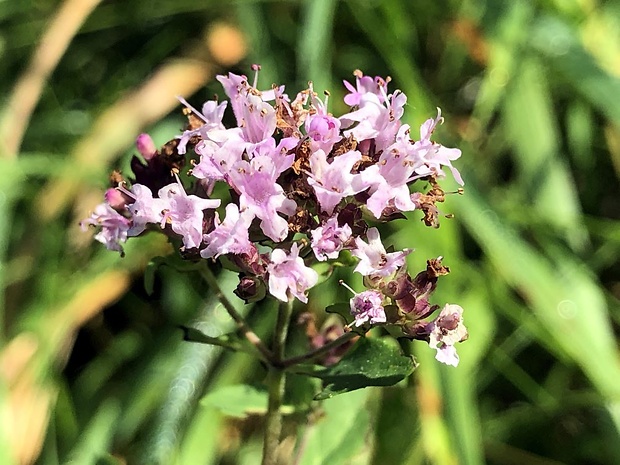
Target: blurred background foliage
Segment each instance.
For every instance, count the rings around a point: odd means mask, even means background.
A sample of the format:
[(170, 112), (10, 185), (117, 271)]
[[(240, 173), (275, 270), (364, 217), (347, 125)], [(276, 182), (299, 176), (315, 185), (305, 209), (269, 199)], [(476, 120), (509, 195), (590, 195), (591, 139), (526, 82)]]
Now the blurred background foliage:
[[(251, 63), (261, 63), (260, 88), (284, 82), (292, 95), (312, 79), (316, 91), (331, 90), (331, 112), (344, 112), (342, 78), (351, 80), (354, 69), (391, 78), (409, 96), (405, 120), (415, 127), (441, 107), (446, 118), (436, 140), (464, 151), (457, 164), (466, 181), (465, 196), (449, 196), (443, 210), (456, 218), (443, 220), (439, 230), (424, 228), (416, 211), (384, 232), (396, 248), (415, 247), (409, 265), (422, 270), (426, 259), (440, 255), (453, 272), (441, 281), (434, 302), (462, 304), (471, 339), (458, 347), (462, 364), (456, 369), (439, 365), (425, 344), (412, 344), (420, 365), (407, 384), (385, 389), (370, 388), (308, 405), (295, 378), (290, 379), (292, 398), (283, 453), (301, 464), (620, 464), (620, 366), (616, 338), (620, 316), (620, 2), (591, 0), (339, 1), (240, 1), (0, 0), (1, 114), (0, 128), (0, 464), (254, 464), (260, 456), (261, 415), (229, 418), (212, 403), (198, 404), (205, 393), (243, 382), (260, 384), (265, 370), (248, 357), (182, 341), (177, 325), (191, 323), (217, 335), (231, 326), (199, 279), (164, 266), (156, 271), (154, 295), (146, 293), (142, 277), (151, 257), (172, 251), (162, 238), (150, 235), (129, 242), (125, 259), (106, 251), (77, 225), (100, 200), (111, 168), (127, 169), (136, 135), (148, 130), (160, 145), (178, 134), (184, 124), (177, 94), (198, 105), (221, 91), (213, 75), (230, 71), (249, 74)], [(324, 306), (346, 295), (331, 282), (311, 294), (311, 310), (322, 322)], [(240, 307), (261, 334), (269, 335), (274, 311), (266, 306)], [(235, 275), (221, 274), (223, 288), (234, 288)], [(291, 340), (303, 340), (303, 327), (295, 326)]]

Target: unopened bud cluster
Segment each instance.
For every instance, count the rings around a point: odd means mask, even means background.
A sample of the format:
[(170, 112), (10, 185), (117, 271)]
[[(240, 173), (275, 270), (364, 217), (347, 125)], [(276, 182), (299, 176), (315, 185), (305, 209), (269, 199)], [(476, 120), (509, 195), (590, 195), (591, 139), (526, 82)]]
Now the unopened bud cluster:
[[(267, 293), (281, 301), (297, 299), (306, 304), (308, 291), (319, 281), (311, 263), (338, 260), (342, 250), (356, 258), (355, 272), (362, 274), (367, 288), (349, 300), (354, 326), (365, 328), (381, 324), (399, 326), (404, 337), (426, 340), (437, 352), (437, 359), (453, 366), (459, 362), (453, 345), (467, 337), (459, 305), (446, 305), (433, 320), (431, 315), (440, 308), (428, 302), (439, 276), (448, 272), (439, 259), (429, 260), (427, 269), (413, 278), (406, 272), (405, 259), (411, 249), (388, 253), (373, 222), (384, 222), (404, 218), (403, 212), (422, 210), (426, 225), (438, 226), (437, 202), (444, 201), (444, 193), (437, 183), (447, 168), (459, 184), (464, 184), (452, 162), (462, 155), (459, 149), (447, 148), (431, 140), (435, 127), (443, 121), (440, 112), (421, 126), (418, 139), (412, 139), (410, 126), (401, 122), (407, 98), (401, 91), (388, 92), (389, 80), (367, 77), (357, 70), (355, 84), (344, 82), (348, 92), (344, 99), (351, 111), (337, 118), (327, 111), (327, 95), (322, 101), (310, 86), (291, 99), (282, 85), (261, 92), (246, 77), (233, 74), (218, 77), (230, 101), (207, 101), (199, 112), (184, 101), (189, 124), (183, 134), (158, 149), (148, 135), (139, 135), (136, 145), (143, 159), (134, 158), (132, 165), (135, 179), (129, 187), (117, 173), (114, 185), (90, 217), (82, 222), (83, 228), (91, 224), (99, 228), (95, 238), (109, 249), (121, 251), (126, 238), (139, 235), (148, 229), (162, 232), (181, 241), (180, 252), (187, 258), (216, 260), (224, 255), (239, 273), (241, 279), (235, 294), (247, 301), (263, 298)], [(229, 103), (236, 120), (235, 127), (224, 127), (223, 118)], [(432, 187), (425, 193), (411, 191), (410, 186), (418, 180)], [(184, 187), (180, 177), (189, 160), (189, 180)]]

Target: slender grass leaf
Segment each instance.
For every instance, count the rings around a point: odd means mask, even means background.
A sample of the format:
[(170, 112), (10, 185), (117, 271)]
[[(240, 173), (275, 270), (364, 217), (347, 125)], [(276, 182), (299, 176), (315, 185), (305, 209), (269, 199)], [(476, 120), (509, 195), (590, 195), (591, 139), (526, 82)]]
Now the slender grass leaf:
[(581, 368), (600, 392), (609, 400), (609, 409), (620, 431), (620, 386), (616, 381), (620, 376), (620, 363), (604, 297), (593, 279), (584, 266), (565, 256), (563, 260), (552, 263), (540, 253), (534, 250), (508, 226), (489, 213), (491, 209), (470, 185), (468, 193), (458, 204), (462, 220), (488, 256), (498, 273), (497, 277), (503, 279), (521, 293), (531, 307), (541, 325), (545, 326), (556, 343), (556, 349), (569, 355)]
[(584, 48), (580, 42), (578, 32), (556, 16), (545, 15), (538, 18), (533, 27), (531, 37), (531, 46), (543, 56), (547, 64), (555, 70), (583, 96), (597, 108), (616, 123), (620, 125), (620, 107), (611, 96), (620, 95), (620, 79), (610, 75), (600, 68), (594, 59)]
[(315, 0), (304, 4), (304, 14), (301, 16), (305, 19), (301, 28), (298, 43), (298, 81), (303, 82), (309, 80), (313, 81), (315, 91), (320, 95), (324, 90), (328, 90), (331, 86), (331, 81), (328, 64), (331, 63), (331, 40), (334, 14), (337, 4), (336, 0)]

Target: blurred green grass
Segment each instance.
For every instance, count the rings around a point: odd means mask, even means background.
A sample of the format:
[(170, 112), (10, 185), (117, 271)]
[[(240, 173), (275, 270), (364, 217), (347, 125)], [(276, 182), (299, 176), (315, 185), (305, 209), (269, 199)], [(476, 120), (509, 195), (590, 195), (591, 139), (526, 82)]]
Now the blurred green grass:
[[(141, 275), (150, 257), (170, 251), (165, 243), (150, 235), (130, 243), (124, 260), (91, 243), (76, 224), (99, 201), (109, 170), (127, 165), (134, 136), (147, 129), (160, 144), (174, 136), (183, 123), (175, 96), (180, 94), (198, 104), (220, 91), (213, 74), (229, 70), (248, 74), (252, 63), (262, 64), (261, 84), (284, 83), (292, 93), (312, 79), (316, 90), (330, 89), (333, 114), (343, 112), (341, 81), (358, 68), (371, 75), (389, 76), (409, 97), (405, 120), (415, 127), (441, 107), (446, 119), (436, 139), (464, 150), (458, 164), (466, 179), (465, 196), (450, 196), (442, 210), (457, 217), (443, 220), (440, 230), (424, 229), (416, 212), (388, 232), (396, 247), (415, 247), (408, 264), (416, 270), (429, 258), (441, 255), (453, 272), (441, 282), (434, 301), (462, 304), (471, 339), (460, 346), (461, 364), (457, 369), (439, 366), (423, 343), (411, 347), (421, 364), (407, 385), (382, 390), (370, 389), (325, 402), (326, 418), (315, 413), (312, 422), (289, 419), (290, 433), (305, 438), (308, 450), (300, 463), (447, 464), (620, 464), (620, 367), (616, 337), (620, 320), (620, 79), (620, 1), (390, 1), (236, 2), (227, 7), (211, 2), (120, 1), (0, 2), (0, 42), (2, 99), (0, 202), (0, 411), (0, 463), (73, 463), (256, 464), (260, 453), (260, 417), (235, 422), (196, 402), (206, 391), (225, 385), (262, 380), (262, 367), (249, 358), (181, 342), (176, 325), (193, 321), (216, 333), (228, 325), (202, 284), (166, 267), (159, 271), (155, 296), (145, 294)], [(43, 35), (62, 6), (66, 12), (55, 41), (67, 41), (67, 50), (35, 56)], [(270, 333), (271, 309), (260, 306), (245, 310), (262, 335)], [(319, 314), (342, 290), (323, 285), (316, 293), (312, 310)], [(11, 100), (32, 75), (40, 78), (40, 91)], [(19, 119), (30, 98), (35, 105), (30, 118)], [(245, 47), (236, 47), (236, 31), (244, 36)], [(223, 276), (224, 286), (232, 287), (231, 277)], [(66, 21), (76, 24), (75, 37)]]

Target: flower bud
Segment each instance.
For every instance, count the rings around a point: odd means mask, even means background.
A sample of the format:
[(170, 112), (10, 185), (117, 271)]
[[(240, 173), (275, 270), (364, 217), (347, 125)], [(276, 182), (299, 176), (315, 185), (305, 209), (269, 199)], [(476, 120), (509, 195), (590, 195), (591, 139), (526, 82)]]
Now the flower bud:
[(242, 276), (237, 287), (233, 292), (246, 303), (261, 301), (266, 295), (266, 288), (264, 283), (259, 278), (250, 276)]
[(157, 153), (157, 149), (151, 137), (147, 133), (142, 133), (137, 137), (136, 142), (136, 147), (145, 160), (149, 160), (153, 158)]
[(104, 195), (106, 203), (113, 208), (118, 211), (124, 208), (126, 204), (126, 199), (124, 195), (118, 190), (114, 188), (108, 188)]

